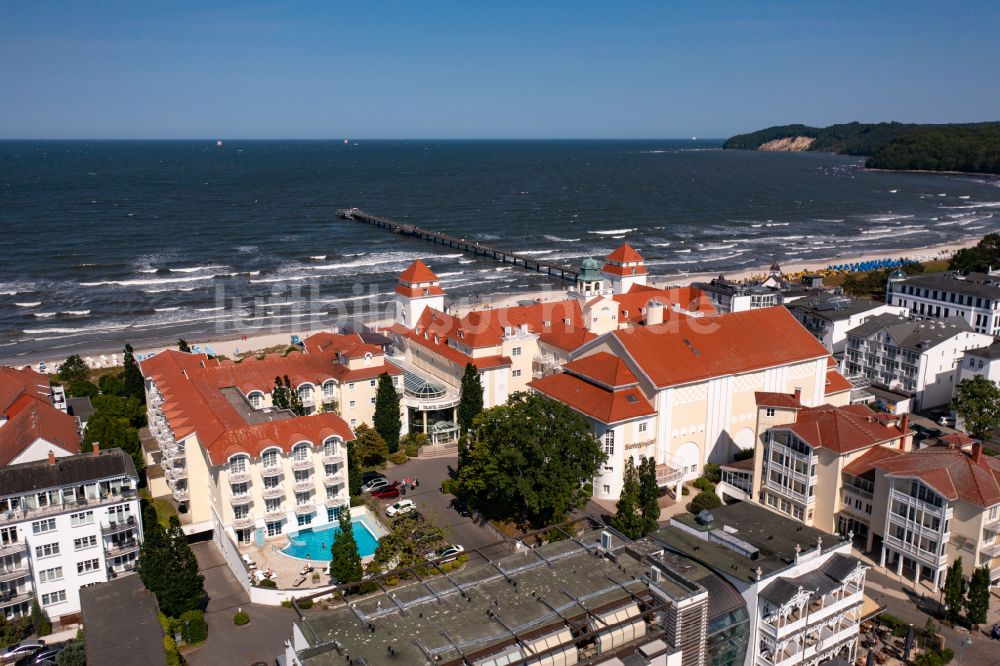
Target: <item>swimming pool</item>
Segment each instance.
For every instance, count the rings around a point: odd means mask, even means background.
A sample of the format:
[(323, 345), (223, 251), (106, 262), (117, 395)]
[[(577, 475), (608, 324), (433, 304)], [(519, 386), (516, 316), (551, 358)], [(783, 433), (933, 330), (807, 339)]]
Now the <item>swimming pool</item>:
[[(323, 529), (315, 530), (308, 528), (295, 533), (289, 534), (289, 545), (280, 552), (295, 558), (324, 562), (330, 560), (330, 549), (335, 535), (339, 530), (339, 526), (335, 523)], [(361, 557), (367, 557), (373, 555), (378, 545), (377, 540), (372, 532), (363, 520), (355, 517), (352, 521), (352, 531)]]

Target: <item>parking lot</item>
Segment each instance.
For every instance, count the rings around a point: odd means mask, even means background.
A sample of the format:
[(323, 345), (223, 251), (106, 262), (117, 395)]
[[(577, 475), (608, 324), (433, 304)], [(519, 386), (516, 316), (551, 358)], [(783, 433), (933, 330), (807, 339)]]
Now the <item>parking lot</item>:
[[(421, 513), (427, 518), (436, 524), (451, 532), (450, 541), (461, 545), (468, 551), (498, 541), (498, 537), (487, 529), (477, 524), (472, 517), (463, 517), (450, 506), (452, 496), (441, 493), (440, 488), (441, 482), (449, 477), (449, 468), (454, 468), (457, 458), (412, 459), (400, 466), (390, 465), (384, 472), (387, 478), (393, 481), (400, 481), (405, 478), (415, 478), (418, 482), (417, 488), (408, 491), (400, 499), (412, 499)], [(397, 499), (380, 501), (383, 518), (385, 507), (397, 501)]]

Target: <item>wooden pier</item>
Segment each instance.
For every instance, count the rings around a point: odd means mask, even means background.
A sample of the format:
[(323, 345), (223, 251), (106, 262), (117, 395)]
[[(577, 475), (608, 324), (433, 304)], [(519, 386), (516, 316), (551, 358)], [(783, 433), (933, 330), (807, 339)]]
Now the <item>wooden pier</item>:
[(567, 280), (575, 281), (579, 274), (579, 270), (567, 265), (560, 265), (480, 243), (472, 242), (446, 234), (422, 228), (416, 225), (396, 222), (387, 218), (369, 214), (357, 208), (337, 210), (337, 216), (343, 219), (369, 224), (398, 234), (418, 238), (439, 245), (469, 253), (475, 256), (511, 264)]

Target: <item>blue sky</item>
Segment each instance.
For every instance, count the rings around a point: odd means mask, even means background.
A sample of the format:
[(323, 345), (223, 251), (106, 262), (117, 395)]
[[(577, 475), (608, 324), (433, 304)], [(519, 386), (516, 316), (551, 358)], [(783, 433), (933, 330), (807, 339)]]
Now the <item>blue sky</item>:
[(0, 138), (590, 138), (720, 137), (791, 121), (819, 125), (850, 121), (956, 122), (1000, 119), (1000, 3), (994, 2), (602, 2), (308, 2), (136, 2), (0, 1)]

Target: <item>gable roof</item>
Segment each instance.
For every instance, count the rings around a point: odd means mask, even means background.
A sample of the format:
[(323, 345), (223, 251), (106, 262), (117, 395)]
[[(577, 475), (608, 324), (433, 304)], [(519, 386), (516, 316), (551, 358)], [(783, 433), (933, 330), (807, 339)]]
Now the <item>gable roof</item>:
[(612, 389), (617, 388), (637, 385), (638, 380), (621, 359), (607, 352), (601, 351), (566, 363), (563, 368), (564, 371), (578, 376)]
[(558, 373), (531, 381), (528, 385), (536, 391), (556, 400), (585, 415), (593, 418), (603, 424), (610, 424), (655, 414), (653, 407), (636, 386), (613, 389), (592, 382), (570, 373)]
[(78, 453), (80, 449), (80, 438), (75, 418), (53, 407), (48, 401), (30, 393), (24, 393), (7, 408), (7, 423), (0, 427), (0, 465), (7, 465), (38, 439), (44, 440), (53, 446), (72, 454)]
[(714, 377), (738, 374), (777, 366), (829, 357), (829, 353), (784, 307), (771, 307), (707, 318), (680, 317), (666, 324), (620, 329), (607, 334), (614, 337), (656, 386), (660, 388), (694, 382)]
[(904, 453), (877, 462), (873, 465), (893, 477), (918, 478), (949, 501), (959, 499), (984, 508), (1000, 503), (1000, 462), (990, 457), (980, 455), (978, 460), (973, 453), (945, 446), (934, 446)]
[(625, 294), (615, 294), (612, 298), (619, 303), (619, 322), (642, 323), (646, 317), (645, 310), (651, 301), (656, 301), (664, 305), (664, 319), (671, 317), (679, 309), (683, 311), (696, 312), (707, 314), (714, 314), (718, 311), (700, 289), (690, 286), (662, 289), (645, 285), (634, 284)]
[(346, 358), (361, 358), (367, 353), (375, 356), (384, 354), (383, 349), (376, 345), (365, 342), (361, 334), (357, 333), (341, 334), (326, 332), (319, 332), (311, 335), (303, 340), (303, 346), (306, 352), (313, 353), (320, 353), (331, 350)]
[(48, 377), (28, 367), (21, 369), (5, 366), (0, 366), (0, 414), (5, 413), (10, 406), (21, 396), (28, 393), (45, 400), (46, 402), (50, 402), (50, 382)]
[(963, 333), (972, 333), (972, 326), (962, 317), (949, 317), (936, 320), (912, 320), (889, 313), (885, 313), (871, 318), (860, 325), (848, 331), (846, 335), (868, 338), (883, 330), (892, 338), (899, 347), (921, 352)]
[(825, 384), (824, 395), (829, 396), (851, 390), (854, 388), (853, 384), (847, 379), (835, 368), (831, 368), (827, 370)]
[(775, 392), (761, 392), (759, 391), (754, 393), (757, 407), (770, 407), (786, 409), (801, 409), (802, 407), (799, 398), (792, 394), (779, 393)]
[(616, 249), (607, 256), (607, 260), (611, 262), (625, 263), (630, 262), (643, 262), (645, 258), (627, 243), (623, 243)]
[(897, 456), (901, 453), (899, 448), (879, 445), (873, 447), (844, 467), (843, 472), (850, 475), (858, 477), (869, 475), (873, 472), (878, 462)]
[(910, 433), (908, 429), (905, 433), (897, 427), (885, 425), (869, 407), (860, 404), (840, 407), (829, 405), (806, 408), (799, 411), (795, 423), (773, 427), (772, 430), (789, 430), (814, 448), (825, 448), (839, 454), (854, 452), (880, 444), (898, 441), (900, 437)]

